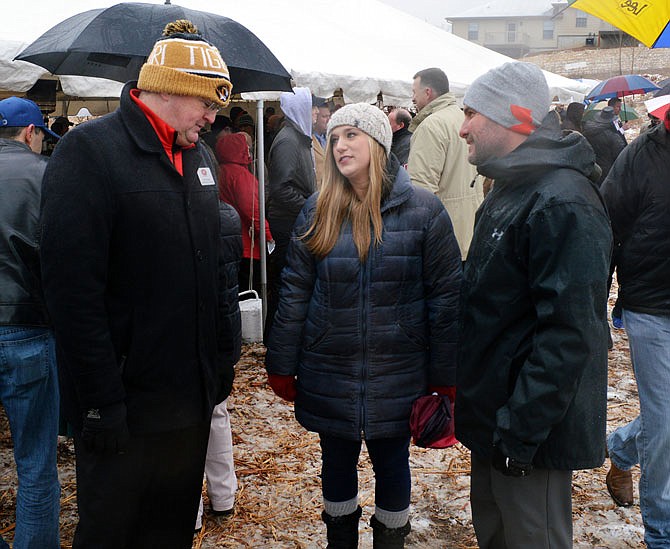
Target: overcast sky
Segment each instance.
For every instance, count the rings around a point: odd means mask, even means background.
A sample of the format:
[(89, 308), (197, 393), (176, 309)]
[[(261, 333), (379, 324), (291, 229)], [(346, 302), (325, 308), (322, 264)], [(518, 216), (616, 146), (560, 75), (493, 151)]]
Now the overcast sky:
[[(462, 10), (471, 8), (480, 5), (485, 4), (490, 0), (388, 0), (380, 0), (387, 4), (402, 10), (443, 29), (447, 29), (447, 24), (445, 20), (445, 15), (453, 15)], [(529, 0), (530, 3), (535, 0)]]
[[(3, 0), (3, 6), (8, 13), (2, 34), (2, 39), (30, 42), (57, 23), (79, 12), (97, 8), (110, 6), (125, 0)], [(380, 0), (385, 3), (402, 10), (443, 29), (447, 28), (445, 16), (456, 14), (463, 10), (484, 4), (491, 0)], [(190, 7), (190, 0), (173, 0), (174, 4)], [(539, 2), (546, 4), (548, 0), (526, 0), (532, 4)], [(225, 4), (221, 4), (221, 10), (211, 9), (225, 15)], [(400, 22), (398, 29), (389, 29), (389, 32), (402, 32), (402, 26)], [(269, 10), (273, 3), (268, 0)], [(160, 3), (155, 0), (141, 0), (146, 1)], [(204, 9), (199, 6), (194, 9)], [(212, 3), (212, 8), (217, 4)]]
[[(57, 23), (77, 13), (91, 9), (110, 6), (125, 0), (3, 0), (3, 7), (9, 11), (2, 34), (2, 39), (30, 42)], [(462, 9), (485, 3), (488, 0), (469, 0), (465, 2), (461, 0), (381, 0), (385, 3), (407, 12), (423, 20), (442, 28), (446, 25), (444, 18), (446, 13), (453, 14)], [(174, 4), (189, 7), (189, 0), (173, 0)], [(221, 7), (220, 13), (225, 14), (225, 8)], [(269, 1), (267, 5), (271, 6), (273, 2)], [(141, 0), (152, 2), (156, 0)]]

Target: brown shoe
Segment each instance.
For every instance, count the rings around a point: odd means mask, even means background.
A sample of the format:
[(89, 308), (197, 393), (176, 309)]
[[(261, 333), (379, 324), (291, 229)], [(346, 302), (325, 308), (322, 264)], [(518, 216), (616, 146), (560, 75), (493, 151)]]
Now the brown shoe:
[(619, 506), (627, 507), (633, 505), (633, 490), (632, 475), (630, 471), (624, 471), (612, 464), (606, 476), (606, 484), (608, 491), (615, 503)]

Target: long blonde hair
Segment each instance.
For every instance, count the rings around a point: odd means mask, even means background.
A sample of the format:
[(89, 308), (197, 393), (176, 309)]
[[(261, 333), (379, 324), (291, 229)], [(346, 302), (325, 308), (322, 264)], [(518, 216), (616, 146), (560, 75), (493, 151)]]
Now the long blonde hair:
[(370, 160), (368, 176), (370, 183), (365, 196), (362, 200), (358, 198), (347, 178), (342, 175), (336, 165), (330, 139), (327, 143), (325, 156), (323, 184), (317, 200), (315, 216), (311, 225), (301, 238), (306, 239), (308, 249), (319, 258), (325, 257), (334, 248), (344, 222), (350, 219), (352, 226), (352, 237), (362, 263), (367, 259), (371, 242), (371, 225), (374, 233), (374, 245), (382, 243), (383, 223), (381, 213), (381, 204), (384, 182), (387, 178), (386, 168), (387, 156), (384, 148), (366, 133), (370, 149)]

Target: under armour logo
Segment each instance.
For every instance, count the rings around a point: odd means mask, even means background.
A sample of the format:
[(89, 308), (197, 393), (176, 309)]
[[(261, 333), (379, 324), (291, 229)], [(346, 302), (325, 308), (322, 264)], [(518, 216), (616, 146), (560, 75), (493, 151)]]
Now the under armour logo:
[(499, 230), (496, 228), (495, 228), (491, 236), (493, 239), (500, 240), (504, 234), (504, 232), (503, 230)]

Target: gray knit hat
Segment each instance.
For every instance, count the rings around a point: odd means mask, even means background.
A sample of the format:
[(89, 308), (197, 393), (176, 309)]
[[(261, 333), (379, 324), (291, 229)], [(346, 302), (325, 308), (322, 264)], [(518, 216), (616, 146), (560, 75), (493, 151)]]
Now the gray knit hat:
[(551, 102), (547, 82), (541, 69), (534, 64), (523, 62), (510, 62), (490, 70), (476, 79), (466, 91), (463, 101), (464, 105), (482, 114), (493, 121), (514, 131), (527, 135), (531, 133), (539, 126), (549, 110)]
[(348, 104), (333, 113), (327, 126), (327, 139), (330, 139), (330, 134), (335, 127), (344, 126), (346, 125), (358, 128), (370, 136), (383, 146), (386, 152), (387, 156), (390, 154), (392, 141), (392, 131), (387, 116), (377, 107), (364, 103)]

